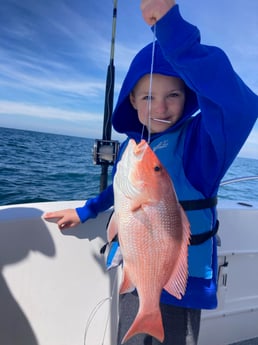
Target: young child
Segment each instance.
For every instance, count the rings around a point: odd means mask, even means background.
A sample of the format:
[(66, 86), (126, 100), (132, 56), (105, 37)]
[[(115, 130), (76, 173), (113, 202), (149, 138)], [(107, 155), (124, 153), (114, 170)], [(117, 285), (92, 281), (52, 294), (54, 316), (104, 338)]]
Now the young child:
[[(142, 49), (133, 60), (123, 84), (112, 119), (115, 130), (139, 141), (142, 137), (146, 139), (150, 128), (150, 145), (168, 171), (173, 181), (178, 198), (185, 210), (191, 225), (192, 240), (189, 249), (189, 276), (185, 295), (180, 301), (163, 290), (161, 297), (161, 308), (165, 332), (164, 345), (197, 344), (200, 324), (201, 309), (211, 309), (217, 306), (216, 292), (217, 288), (217, 251), (216, 234), (218, 227), (216, 208), (216, 195), (222, 178), (246, 140), (257, 118), (258, 112), (258, 97), (244, 83), (234, 71), (226, 55), (220, 48), (201, 45), (199, 30), (181, 17), (178, 6), (174, 0), (142, 0), (142, 11), (145, 21), (151, 25), (155, 24), (157, 40), (155, 44), (152, 83), (150, 125), (148, 119), (148, 110), (152, 43)], [(97, 197), (87, 201), (83, 207), (44, 214), (46, 219), (57, 217), (59, 229), (69, 228), (96, 216), (113, 205), (113, 189), (112, 184)], [(118, 345), (134, 319), (138, 308), (137, 292), (133, 292), (120, 296), (119, 314)], [(128, 341), (128, 345), (160, 344), (157, 340), (147, 335), (142, 334), (134, 337)], [(118, 161), (128, 141), (121, 145)]]

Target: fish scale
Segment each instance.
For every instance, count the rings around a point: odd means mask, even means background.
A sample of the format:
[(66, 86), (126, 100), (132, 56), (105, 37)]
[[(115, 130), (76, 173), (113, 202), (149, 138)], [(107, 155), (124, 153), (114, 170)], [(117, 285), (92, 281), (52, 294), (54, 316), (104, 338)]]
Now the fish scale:
[(190, 226), (186, 216), (177, 199), (171, 178), (145, 140), (142, 140), (138, 145), (131, 138), (118, 164), (114, 180), (114, 187), (115, 211), (109, 224), (108, 233), (109, 242), (117, 233), (119, 239), (123, 260), (123, 277), (119, 293), (126, 293), (136, 288), (139, 298), (139, 308), (136, 318), (125, 336), (122, 343), (138, 333), (148, 333), (162, 342), (164, 338), (164, 332), (159, 304), (161, 292), (163, 288), (180, 300), (185, 292), (188, 273), (188, 249), (190, 234)]

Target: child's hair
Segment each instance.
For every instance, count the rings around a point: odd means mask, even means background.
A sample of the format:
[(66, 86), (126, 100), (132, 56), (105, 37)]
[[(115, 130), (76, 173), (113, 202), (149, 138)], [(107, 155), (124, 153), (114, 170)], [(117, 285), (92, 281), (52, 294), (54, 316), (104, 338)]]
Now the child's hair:
[[(116, 107), (113, 113), (112, 121), (114, 129), (118, 132), (123, 133), (138, 132), (142, 132), (142, 124), (139, 122), (136, 110), (132, 107), (129, 96), (137, 83), (144, 75), (149, 74), (151, 70), (152, 56), (153, 43), (150, 43), (141, 50), (139, 52), (132, 61), (120, 91)], [(163, 56), (159, 43), (156, 40), (155, 47), (153, 65), (153, 73), (169, 76), (180, 77), (180, 76)], [(196, 94), (186, 86), (186, 102), (182, 118), (189, 117), (199, 109)]]

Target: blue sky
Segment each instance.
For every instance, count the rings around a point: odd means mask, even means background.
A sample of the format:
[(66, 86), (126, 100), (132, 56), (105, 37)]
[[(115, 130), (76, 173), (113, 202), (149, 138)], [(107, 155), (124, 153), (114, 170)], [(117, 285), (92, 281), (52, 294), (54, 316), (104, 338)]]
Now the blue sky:
[[(101, 138), (106, 74), (110, 56), (111, 34), (113, 0), (1, 0), (0, 23), (0, 126), (35, 130), (95, 138)], [(225, 0), (220, 2), (203, 0), (178, 0), (183, 16), (201, 29), (203, 43), (220, 46), (230, 58), (234, 68), (251, 89), (258, 93), (258, 0)], [(116, 78), (115, 99), (130, 62), (137, 51), (152, 40), (152, 34), (149, 27), (143, 22), (139, 8), (140, 0), (118, 0), (118, 10), (115, 55)], [(258, 122), (240, 155), (258, 158)], [(113, 138), (119, 138), (115, 132)]]

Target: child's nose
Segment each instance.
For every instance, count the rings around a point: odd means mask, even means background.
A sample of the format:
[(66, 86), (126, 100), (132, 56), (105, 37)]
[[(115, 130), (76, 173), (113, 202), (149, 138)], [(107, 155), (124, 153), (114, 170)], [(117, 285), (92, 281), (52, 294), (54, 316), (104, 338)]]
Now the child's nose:
[(167, 108), (165, 100), (158, 100), (155, 102), (155, 106), (154, 108), (156, 112), (156, 113), (160, 113), (160, 114), (165, 112)]

